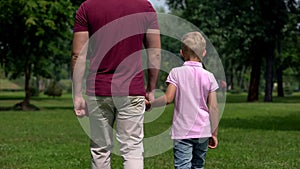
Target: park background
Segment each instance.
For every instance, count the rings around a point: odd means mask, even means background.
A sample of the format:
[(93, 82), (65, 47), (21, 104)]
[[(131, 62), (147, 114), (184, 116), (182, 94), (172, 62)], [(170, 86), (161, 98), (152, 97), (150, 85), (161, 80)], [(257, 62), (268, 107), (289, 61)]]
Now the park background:
[[(196, 25), (208, 38), (216, 49), (223, 64), (226, 77), (227, 98), (224, 112), (221, 118), (219, 136), (220, 142), (219, 149), (208, 151), (206, 168), (289, 168), (293, 169), (300, 168), (300, 147), (299, 143), (300, 117), (300, 56), (300, 5), (298, 0), (246, 0), (242, 1), (230, 0), (193, 0), (167, 0), (165, 6), (156, 6), (157, 12), (166, 13), (178, 16)], [(1, 0), (0, 7), (0, 117), (0, 168), (89, 168), (89, 139), (82, 129), (73, 113), (70, 74), (70, 60), (72, 37), (72, 27), (76, 10), (83, 0)], [(150, 137), (160, 133), (171, 125), (173, 104), (166, 108), (162, 116), (150, 123), (145, 124), (145, 137)], [(145, 159), (145, 168), (172, 168), (173, 164), (172, 150)], [(162, 36), (162, 49), (178, 55), (179, 41), (167, 36)], [(165, 88), (164, 81), (168, 72), (161, 72), (158, 87), (162, 92)], [(123, 162), (119, 156), (113, 155), (113, 168), (121, 168)], [(165, 61), (164, 66), (171, 64)]]

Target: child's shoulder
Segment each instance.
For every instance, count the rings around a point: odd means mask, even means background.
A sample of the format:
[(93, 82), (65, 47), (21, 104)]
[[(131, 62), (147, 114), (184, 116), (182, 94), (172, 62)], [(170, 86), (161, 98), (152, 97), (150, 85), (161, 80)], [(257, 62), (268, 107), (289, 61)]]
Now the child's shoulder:
[(183, 68), (183, 66), (178, 66), (180, 67), (175, 67), (171, 69), (171, 72), (181, 71)]
[(209, 79), (215, 78), (213, 73), (205, 69), (204, 68), (204, 72)]
[(210, 75), (210, 74), (214, 74), (213, 73), (206, 69), (202, 69), (203, 72)]

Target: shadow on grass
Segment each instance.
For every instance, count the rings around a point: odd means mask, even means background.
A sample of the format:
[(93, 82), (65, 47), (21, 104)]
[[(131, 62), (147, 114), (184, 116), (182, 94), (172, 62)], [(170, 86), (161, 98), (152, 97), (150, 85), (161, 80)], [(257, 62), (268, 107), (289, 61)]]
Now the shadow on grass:
[[(52, 97), (41, 94), (40, 96), (31, 96), (30, 100), (30, 104), (31, 102), (35, 108), (35, 110), (48, 110), (65, 109), (65, 110), (69, 109), (73, 109), (73, 107), (68, 105), (73, 102), (72, 101), (72, 95), (70, 94), (64, 94), (63, 96), (59, 97)], [(0, 92), (0, 111), (21, 111), (18, 103), (23, 101), (24, 99), (24, 92)]]
[(63, 106), (65, 107), (59, 106), (44, 106), (46, 107), (41, 107), (41, 110), (72, 110), (75, 108), (72, 106)]
[[(40, 108), (39, 106), (37, 110), (34, 111), (52, 110), (72, 110), (75, 108), (72, 106), (40, 106)], [(0, 112), (3, 111), (22, 111), (24, 110), (16, 109), (15, 106), (11, 106), (3, 107), (5, 106), (0, 106)]]
[(294, 114), (287, 116), (280, 117), (278, 116), (256, 116), (249, 118), (245, 119), (239, 118), (223, 118), (220, 122), (220, 128), (227, 128), (248, 129), (269, 130), (291, 131), (299, 131), (300, 129), (300, 111), (298, 114)]
[(300, 96), (298, 93), (297, 95), (293, 95), (282, 97), (277, 97), (277, 96), (273, 98), (273, 101), (276, 103), (300, 103)]
[(11, 111), (9, 110), (14, 111), (39, 111), (40, 109), (40, 108), (32, 104), (28, 104), (24, 106), (23, 103), (24, 102), (19, 102), (13, 105), (14, 106), (10, 106), (2, 107), (0, 105), (0, 111)]
[[(38, 97), (34, 96), (36, 97), (31, 97), (30, 100), (35, 100), (39, 101), (44, 100), (69, 100), (73, 98), (56, 97)], [(0, 96), (0, 101), (11, 100), (24, 100), (24, 97), (16, 96)]]
[[(71, 99), (61, 98), (56, 99), (42, 98), (33, 98), (35, 99), (31, 99), (31, 103), (34, 103), (29, 105), (31, 107), (35, 109), (29, 109), (29, 111), (35, 110), (33, 111), (46, 110), (56, 110), (60, 109), (67, 110), (73, 110), (72, 101)], [(20, 101), (22, 102), (23, 98), (21, 99), (14, 98), (6, 99), (1, 98), (0, 101), (0, 111), (24, 111), (21, 106)]]
[(15, 96), (1, 96), (0, 99), (0, 101), (9, 100), (23, 100), (24, 98), (25, 97)]
[[(294, 93), (296, 94), (286, 96), (284, 97), (273, 96), (273, 103), (300, 103), (300, 94), (298, 93)], [(226, 97), (226, 103), (247, 103), (247, 95), (246, 93), (238, 94), (232, 94), (228, 93)], [(259, 101), (256, 102), (263, 102), (264, 96), (262, 95), (259, 96)]]

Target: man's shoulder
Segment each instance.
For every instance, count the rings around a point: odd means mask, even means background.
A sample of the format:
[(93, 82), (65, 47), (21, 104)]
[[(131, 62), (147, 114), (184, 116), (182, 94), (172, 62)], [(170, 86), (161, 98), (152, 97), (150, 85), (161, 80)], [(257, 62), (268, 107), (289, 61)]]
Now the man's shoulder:
[(145, 0), (121, 0), (123, 1), (117, 0), (102, 1), (100, 0), (87, 0), (83, 2), (82, 1), (81, 6), (85, 6), (89, 8), (100, 8), (105, 7), (106, 10), (113, 10), (117, 12), (116, 8), (123, 8), (121, 9), (128, 8), (136, 8), (140, 10), (143, 10), (143, 12), (149, 12), (148, 9), (152, 10), (154, 9), (152, 5), (149, 1)]

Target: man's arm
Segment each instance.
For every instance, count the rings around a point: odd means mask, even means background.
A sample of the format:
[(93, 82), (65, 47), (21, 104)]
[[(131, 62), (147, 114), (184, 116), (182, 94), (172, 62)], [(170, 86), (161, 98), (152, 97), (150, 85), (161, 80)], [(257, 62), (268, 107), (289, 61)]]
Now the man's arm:
[(210, 148), (214, 149), (215, 148), (218, 146), (218, 131), (219, 117), (218, 106), (217, 99), (217, 95), (215, 91), (214, 92), (210, 92), (208, 98), (208, 102), (210, 117), (212, 132), (212, 138), (210, 138), (209, 147)]
[(161, 50), (160, 31), (157, 29), (148, 29), (146, 34), (146, 38), (144, 44), (147, 52), (148, 60), (147, 58), (148, 70), (148, 82), (146, 92), (147, 92), (146, 99), (150, 100), (154, 100), (154, 92), (158, 78), (159, 73), (160, 69), (161, 55)]
[(81, 117), (87, 115), (86, 108), (86, 104), (84, 99), (82, 95), (82, 87), (83, 79), (86, 67), (86, 62), (87, 48), (86, 43), (88, 42), (89, 36), (88, 32), (75, 32), (74, 35), (73, 39), (72, 56), (71, 64), (72, 68), (72, 74), (73, 94), (74, 109), (76, 116)]

